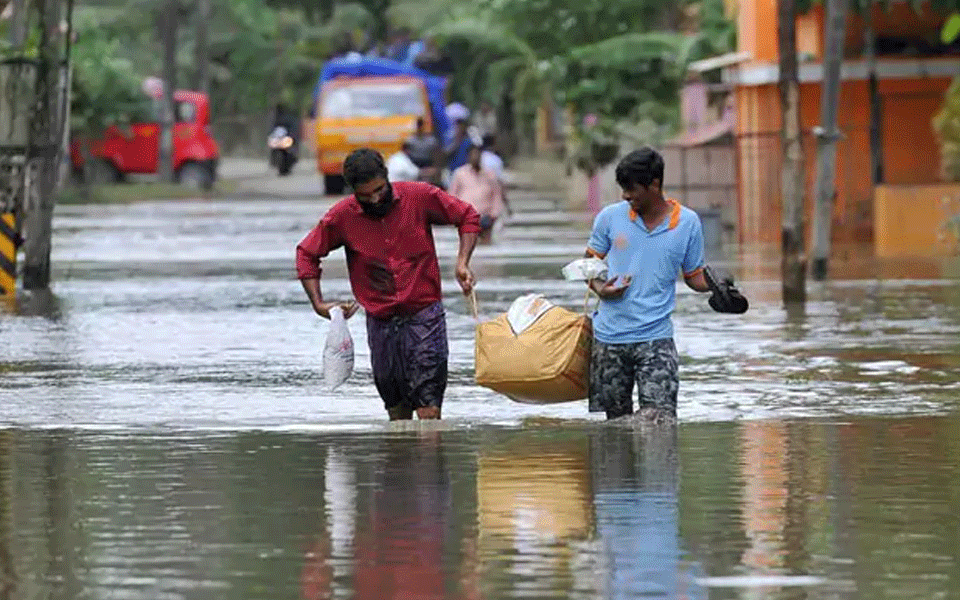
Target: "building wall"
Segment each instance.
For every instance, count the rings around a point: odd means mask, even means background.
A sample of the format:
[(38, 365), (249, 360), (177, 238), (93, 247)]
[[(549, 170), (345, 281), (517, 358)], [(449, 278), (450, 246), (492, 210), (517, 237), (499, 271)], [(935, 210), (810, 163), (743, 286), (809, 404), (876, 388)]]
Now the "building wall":
[[(737, 135), (741, 237), (743, 243), (777, 243), (780, 236), (780, 110), (777, 84), (741, 87), (737, 89)], [(939, 177), (939, 146), (930, 124), (951, 81), (947, 78), (912, 78), (880, 81), (882, 145), (885, 182), (891, 184), (912, 184), (937, 182)], [(869, 130), (869, 107), (867, 81), (843, 81), (837, 122), (844, 137), (838, 144), (836, 185), (837, 189), (832, 231), (834, 243), (870, 243), (873, 239), (873, 190), (870, 179)], [(804, 164), (809, 237), (814, 195), (816, 142), (810, 131), (820, 123), (820, 83), (809, 83), (801, 85), (801, 126), (804, 132)]]
[(875, 202), (875, 252), (878, 257), (929, 256), (944, 256), (957, 255), (960, 250), (960, 241), (950, 223), (960, 217), (960, 183), (930, 185), (882, 185), (877, 187)]
[[(777, 0), (737, 0), (736, 16), (737, 22), (737, 51), (751, 53), (753, 62), (764, 63), (777, 63), (779, 55), (777, 44)], [(935, 11), (929, 2), (923, 3), (917, 11), (909, 2), (891, 2), (888, 6), (878, 3), (874, 5), (872, 14), (875, 32), (878, 36), (901, 37), (917, 36), (921, 37), (932, 32), (936, 36), (949, 15), (949, 11)], [(822, 61), (825, 44), (824, 27), (824, 8), (822, 3), (817, 3), (806, 13), (798, 16), (796, 21), (797, 51), (811, 60)], [(852, 11), (847, 14), (847, 25), (845, 34), (845, 54), (849, 57), (862, 55), (864, 39), (864, 19)]]

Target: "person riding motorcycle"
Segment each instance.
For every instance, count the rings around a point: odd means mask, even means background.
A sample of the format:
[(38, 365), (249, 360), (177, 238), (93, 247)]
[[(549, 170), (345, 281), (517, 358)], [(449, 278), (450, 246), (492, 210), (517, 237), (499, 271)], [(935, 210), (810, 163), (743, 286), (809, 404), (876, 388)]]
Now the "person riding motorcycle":
[(299, 119), (297, 115), (292, 112), (284, 103), (278, 103), (275, 107), (274, 112), (272, 128), (281, 127), (285, 128), (290, 136), (294, 139), (295, 147), (299, 146), (300, 136)]
[[(271, 165), (278, 168), (281, 175), (286, 175), (297, 161), (299, 155), (300, 133), (299, 118), (282, 103), (278, 103), (275, 107), (271, 132), (268, 141), (271, 150), (270, 159)], [(284, 143), (282, 138), (290, 138)]]

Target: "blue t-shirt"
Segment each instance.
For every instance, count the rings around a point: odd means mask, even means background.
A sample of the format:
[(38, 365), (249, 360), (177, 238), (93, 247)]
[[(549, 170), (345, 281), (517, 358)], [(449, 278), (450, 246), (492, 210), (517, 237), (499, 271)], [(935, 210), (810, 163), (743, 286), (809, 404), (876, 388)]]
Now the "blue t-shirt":
[(448, 167), (451, 172), (464, 165), (469, 161), (469, 155), (473, 144), (469, 136), (466, 136), (461, 142), (457, 149), (448, 162)]
[(672, 210), (657, 227), (650, 231), (639, 216), (634, 213), (626, 200), (604, 208), (595, 219), (588, 247), (591, 252), (606, 260), (609, 277), (631, 275), (632, 281), (624, 295), (614, 300), (602, 300), (593, 320), (594, 337), (602, 343), (625, 344), (673, 337), (671, 314), (675, 308), (676, 282), (680, 272), (686, 277), (695, 275), (704, 265), (704, 242), (700, 219), (694, 211), (670, 199)]

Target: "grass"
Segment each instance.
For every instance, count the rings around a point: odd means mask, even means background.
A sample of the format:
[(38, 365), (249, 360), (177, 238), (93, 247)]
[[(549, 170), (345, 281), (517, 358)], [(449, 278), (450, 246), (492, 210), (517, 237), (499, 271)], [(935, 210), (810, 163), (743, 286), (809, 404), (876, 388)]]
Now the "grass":
[(122, 204), (143, 201), (193, 199), (204, 198), (218, 198), (235, 192), (237, 188), (236, 182), (231, 180), (220, 180), (211, 191), (202, 191), (175, 184), (152, 182), (143, 182), (108, 185), (96, 185), (86, 188), (73, 184), (65, 186), (57, 195), (56, 204)]

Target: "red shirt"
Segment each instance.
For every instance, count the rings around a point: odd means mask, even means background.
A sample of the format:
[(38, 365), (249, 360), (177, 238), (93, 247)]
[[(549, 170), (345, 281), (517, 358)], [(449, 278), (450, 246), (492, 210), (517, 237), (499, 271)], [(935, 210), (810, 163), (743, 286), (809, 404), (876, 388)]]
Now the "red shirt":
[(369, 314), (380, 318), (414, 313), (441, 300), (440, 274), (431, 225), (457, 225), (461, 234), (480, 232), (479, 215), (472, 206), (427, 183), (415, 182), (398, 182), (392, 184), (395, 205), (382, 220), (367, 216), (353, 195), (334, 205), (322, 218), (319, 223), (297, 246), (296, 265), (299, 279), (319, 278), (321, 273), (320, 260), (341, 245), (345, 248), (349, 276), (354, 296)]

